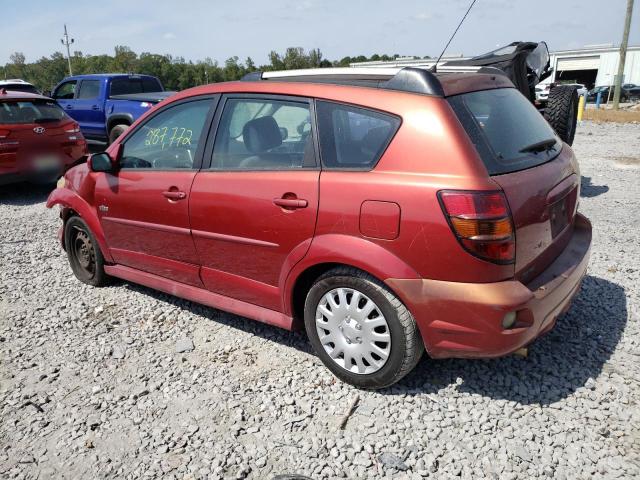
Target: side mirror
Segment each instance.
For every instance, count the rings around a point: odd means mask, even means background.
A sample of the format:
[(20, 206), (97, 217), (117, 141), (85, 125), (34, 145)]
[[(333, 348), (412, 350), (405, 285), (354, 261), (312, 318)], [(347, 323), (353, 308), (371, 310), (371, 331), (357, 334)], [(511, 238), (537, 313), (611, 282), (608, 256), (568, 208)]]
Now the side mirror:
[(114, 169), (114, 165), (110, 156), (105, 152), (100, 152), (102, 153), (97, 153), (90, 156), (87, 162), (90, 170), (94, 172), (112, 172)]

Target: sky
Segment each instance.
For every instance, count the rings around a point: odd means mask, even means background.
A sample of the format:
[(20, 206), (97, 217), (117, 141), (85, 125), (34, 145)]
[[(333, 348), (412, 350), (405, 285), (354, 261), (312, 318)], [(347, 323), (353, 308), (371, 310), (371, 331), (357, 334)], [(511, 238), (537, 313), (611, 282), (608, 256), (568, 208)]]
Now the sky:
[[(114, 45), (126, 45), (139, 54), (144, 51), (183, 57), (188, 60), (201, 60), (209, 57), (222, 63), (231, 56), (238, 56), (243, 62), (249, 55), (257, 65), (267, 63), (270, 50), (282, 52), (289, 46), (320, 49), (324, 57), (333, 60), (348, 56), (382, 54), (437, 56), (468, 7), (470, 0), (235, 0), (231, 1), (205, 0), (112, 0), (106, 1), (30, 0), (16, 7), (16, 0), (0, 0), (0, 64), (8, 63), (10, 54), (16, 51), (24, 53), (28, 62), (64, 49), (60, 42), (65, 22), (75, 42), (71, 49), (94, 55), (112, 53)], [(476, 55), (517, 40), (547, 42), (551, 50), (581, 47), (586, 45), (620, 43), (627, 0), (611, 0), (603, 4), (601, 0), (477, 0), (472, 11), (448, 50), (450, 54)], [(637, 1), (631, 26), (630, 45), (640, 45), (640, 6)]]

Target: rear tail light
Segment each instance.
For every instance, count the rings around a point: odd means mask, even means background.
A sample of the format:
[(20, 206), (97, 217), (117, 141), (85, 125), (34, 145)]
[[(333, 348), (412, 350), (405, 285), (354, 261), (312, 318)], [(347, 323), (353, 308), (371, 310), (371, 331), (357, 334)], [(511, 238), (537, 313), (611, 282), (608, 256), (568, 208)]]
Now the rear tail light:
[(75, 124), (69, 128), (65, 130), (65, 133), (71, 133), (69, 134), (81, 132), (78, 124)]
[(512, 220), (504, 194), (500, 192), (475, 192), (453, 191), (440, 191), (438, 195), (443, 211), (448, 220), (452, 230), (463, 247), (472, 254), (482, 259), (501, 264), (513, 263), (515, 255), (515, 238)]
[(0, 139), (5, 138), (9, 135), (10, 131), (9, 130), (1, 129), (0, 130)]

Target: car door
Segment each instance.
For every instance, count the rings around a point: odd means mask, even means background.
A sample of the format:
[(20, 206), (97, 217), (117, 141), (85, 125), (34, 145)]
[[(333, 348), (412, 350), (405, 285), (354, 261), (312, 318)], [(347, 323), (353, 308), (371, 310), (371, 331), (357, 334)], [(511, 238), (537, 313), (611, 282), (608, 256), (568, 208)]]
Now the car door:
[(281, 312), (282, 304), (280, 288), (287, 271), (305, 255), (313, 236), (317, 214), (319, 179), (320, 172), (316, 155), (316, 140), (312, 102), (306, 99), (276, 96), (228, 95), (216, 116), (217, 131), (214, 142), (210, 135), (204, 162), (207, 167), (195, 176), (189, 207), (193, 238), (201, 265), (201, 278), (206, 288), (217, 293)]
[(75, 104), (75, 97), (77, 84), (77, 80), (69, 80), (59, 85), (52, 94), (52, 96), (65, 111), (66, 113), (77, 121), (78, 119), (74, 108)]
[(103, 137), (106, 135), (105, 126), (105, 119), (104, 104), (102, 91), (106, 85), (106, 81), (95, 79), (82, 79), (79, 85), (73, 107), (75, 118), (79, 123), (85, 135), (97, 137)]
[(202, 153), (217, 98), (209, 96), (186, 100), (167, 105), (127, 134), (122, 143), (118, 172), (99, 174), (96, 181), (95, 200), (100, 220), (111, 255), (117, 263), (195, 286), (202, 286), (199, 275), (199, 262), (191, 236), (188, 208), (192, 183), (201, 163)]

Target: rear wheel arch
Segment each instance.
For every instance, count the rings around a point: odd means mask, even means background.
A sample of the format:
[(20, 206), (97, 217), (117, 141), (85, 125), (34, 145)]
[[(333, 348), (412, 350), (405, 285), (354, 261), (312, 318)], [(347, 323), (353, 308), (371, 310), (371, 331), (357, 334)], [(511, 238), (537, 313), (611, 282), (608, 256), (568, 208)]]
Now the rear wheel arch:
[(110, 117), (107, 121), (107, 132), (109, 132), (117, 125), (123, 125), (130, 126), (134, 121), (132, 116), (124, 115), (117, 115)]
[(368, 271), (348, 263), (334, 262), (328, 262), (311, 265), (297, 275), (292, 286), (291, 293), (288, 304), (297, 327), (300, 327), (304, 318), (304, 309), (306, 297), (309, 291), (316, 281), (328, 272), (333, 270), (340, 269), (349, 270), (372, 277), (381, 284), (402, 301), (402, 296), (398, 294), (393, 287), (382, 279)]

